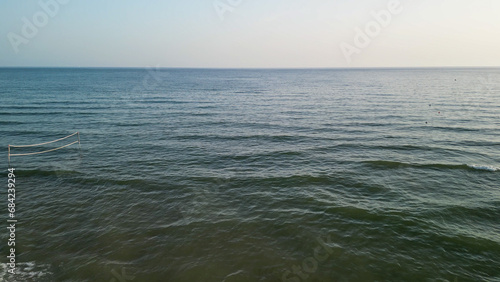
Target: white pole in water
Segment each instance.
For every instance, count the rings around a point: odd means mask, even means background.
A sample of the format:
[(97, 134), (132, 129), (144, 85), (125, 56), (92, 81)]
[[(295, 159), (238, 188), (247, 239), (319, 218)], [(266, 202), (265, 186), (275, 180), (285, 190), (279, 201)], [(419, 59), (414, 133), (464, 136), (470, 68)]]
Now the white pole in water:
[(10, 145), (8, 145), (8, 168), (10, 168)]
[(80, 154), (80, 158), (82, 156), (81, 152), (81, 148), (80, 137), (79, 132), (77, 132), (78, 141)]

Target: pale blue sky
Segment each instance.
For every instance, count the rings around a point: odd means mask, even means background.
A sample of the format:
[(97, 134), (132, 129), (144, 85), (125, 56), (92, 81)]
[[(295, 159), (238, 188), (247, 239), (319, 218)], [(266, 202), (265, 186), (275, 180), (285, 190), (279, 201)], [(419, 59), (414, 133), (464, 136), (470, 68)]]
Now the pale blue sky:
[[(392, 15), (388, 25), (376, 30), (368, 46), (356, 46), (357, 27), (363, 30), (374, 19), (372, 13), (387, 9), (390, 0), (239, 0), (194, 0), (66, 0), (68, 4), (58, 4), (59, 9), (50, 17), (40, 4), (57, 1), (53, 0), (29, 1), (25, 0), (3, 0), (0, 4), (0, 66), (69, 66), (92, 67), (246, 67), (280, 68), (297, 67), (408, 67), (431, 66), (500, 66), (500, 0), (399, 0), (403, 11)], [(24, 18), (32, 23), (38, 14), (38, 30), (28, 38), (23, 35)], [(214, 7), (214, 2), (221, 4), (237, 3), (220, 16)], [(342, 42), (356, 48), (356, 52), (346, 56), (341, 47)], [(48, 17), (44, 24), (43, 12)]]

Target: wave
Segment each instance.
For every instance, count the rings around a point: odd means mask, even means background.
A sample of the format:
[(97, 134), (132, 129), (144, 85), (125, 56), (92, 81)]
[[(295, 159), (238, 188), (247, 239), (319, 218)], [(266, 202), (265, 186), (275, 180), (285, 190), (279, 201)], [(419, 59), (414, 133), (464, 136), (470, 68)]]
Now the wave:
[(134, 103), (141, 104), (147, 104), (145, 105), (154, 104), (185, 104), (196, 103), (192, 101), (173, 100), (165, 100), (161, 99), (163, 100), (157, 100), (139, 101), (134, 101)]
[(16, 170), (16, 175), (29, 177), (27, 176), (46, 176), (61, 175), (76, 174), (80, 174), (82, 173), (77, 171), (71, 170), (47, 170), (35, 169), (33, 170)]
[(190, 135), (179, 135), (174, 137), (175, 139), (182, 140), (207, 140), (211, 141), (212, 140), (229, 141), (252, 140), (259, 140), (272, 142), (293, 141), (299, 140), (308, 138), (307, 136), (295, 135), (288, 135), (284, 134), (280, 135), (268, 135), (264, 134), (260, 135), (221, 135), (215, 134), (207, 135), (195, 134)]
[(394, 168), (403, 168), (407, 167), (414, 168), (423, 168), (446, 169), (454, 169), (475, 170), (479, 170), (484, 171), (495, 172), (500, 171), (500, 168), (498, 167), (484, 165), (480, 165), (472, 164), (473, 165), (465, 164), (441, 164), (437, 163), (431, 164), (426, 164), (406, 163), (394, 161), (388, 161), (379, 160), (375, 161), (364, 161), (363, 163), (379, 167)]
[(438, 126), (433, 126), (432, 129), (435, 129), (443, 131), (462, 132), (480, 132), (485, 130), (483, 129), (474, 128), (462, 127), (456, 127)]
[(472, 168), (478, 170), (484, 170), (493, 172), (500, 171), (500, 168), (498, 167), (489, 166), (481, 165), (466, 165), (470, 168)]
[(26, 122), (12, 121), (0, 121), (0, 125), (16, 125), (23, 124)]
[(236, 91), (233, 93), (238, 94), (259, 94), (264, 93), (268, 90), (247, 90), (245, 91)]

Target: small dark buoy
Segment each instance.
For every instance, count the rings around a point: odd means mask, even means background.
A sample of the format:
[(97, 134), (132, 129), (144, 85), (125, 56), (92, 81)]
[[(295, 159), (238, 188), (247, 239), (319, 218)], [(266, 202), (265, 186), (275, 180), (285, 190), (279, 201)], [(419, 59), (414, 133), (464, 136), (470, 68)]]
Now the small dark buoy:
[(433, 105), (429, 104), (429, 108), (430, 107)]
[(425, 124), (428, 124), (428, 122), (425, 122)]

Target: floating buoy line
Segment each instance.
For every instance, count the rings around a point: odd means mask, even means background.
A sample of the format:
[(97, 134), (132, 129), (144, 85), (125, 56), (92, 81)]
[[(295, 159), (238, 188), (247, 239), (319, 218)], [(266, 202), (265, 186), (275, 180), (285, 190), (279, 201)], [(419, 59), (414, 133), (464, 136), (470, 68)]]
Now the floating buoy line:
[[(72, 145), (78, 143), (80, 151), (81, 153), (81, 149), (80, 136), (79, 131), (59, 139), (43, 143), (27, 145), (8, 145), (8, 163), (10, 168), (10, 161), (12, 156), (26, 156), (33, 155), (42, 154), (58, 150)], [(68, 144), (55, 148), (43, 151), (28, 153), (14, 153), (16, 154), (11, 153), (11, 148), (21, 148), (34, 147), (41, 146), (61, 141), (76, 135), (77, 136), (77, 140)]]

